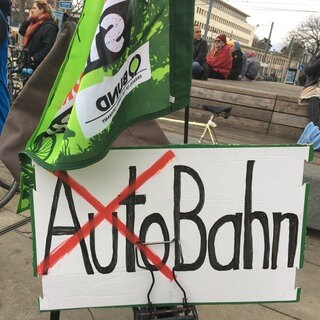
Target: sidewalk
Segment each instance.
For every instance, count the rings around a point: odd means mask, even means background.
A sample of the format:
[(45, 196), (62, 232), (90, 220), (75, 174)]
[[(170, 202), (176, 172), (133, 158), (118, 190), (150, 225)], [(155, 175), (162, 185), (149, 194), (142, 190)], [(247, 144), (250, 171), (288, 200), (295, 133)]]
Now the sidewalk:
[[(17, 229), (0, 235), (0, 254), (1, 258), (0, 279), (0, 320), (39, 320), (50, 319), (50, 313), (39, 313), (37, 297), (41, 295), (41, 284), (39, 279), (33, 277), (32, 254), (31, 225), (29, 223)], [(316, 320), (320, 319), (320, 292), (319, 288), (320, 270), (320, 232), (308, 232), (304, 268), (298, 271), (297, 286), (302, 288), (301, 301), (296, 303), (247, 304), (237, 305), (209, 305), (197, 307), (200, 320), (287, 320), (291, 319)], [(102, 308), (61, 311), (60, 320), (133, 320), (133, 314), (131, 308)], [(17, 197), (4, 208), (0, 209), (0, 231), (5, 227), (26, 217), (30, 214), (24, 212), (23, 216), (15, 214)], [(221, 137), (221, 143), (229, 143), (241, 140), (246, 140), (248, 145), (248, 139), (254, 141), (265, 139), (256, 134), (226, 131), (221, 128), (217, 132), (218, 138)], [(166, 134), (172, 143), (183, 143), (183, 126), (172, 125), (171, 129), (161, 121), (161, 126), (166, 127)], [(310, 170), (320, 179), (319, 159), (317, 154)], [(201, 129), (190, 128), (190, 143), (197, 142)], [(261, 143), (282, 143), (276, 138), (268, 137), (269, 141), (257, 141)], [(311, 201), (319, 201), (318, 195)]]

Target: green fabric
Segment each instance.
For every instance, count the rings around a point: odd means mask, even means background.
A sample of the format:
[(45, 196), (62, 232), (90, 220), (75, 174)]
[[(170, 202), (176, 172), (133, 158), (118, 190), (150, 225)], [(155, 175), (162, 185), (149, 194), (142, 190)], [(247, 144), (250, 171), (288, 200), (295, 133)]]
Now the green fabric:
[(85, 167), (102, 159), (107, 153), (113, 142), (124, 129), (139, 121), (159, 117), (187, 106), (190, 98), (191, 77), (194, 1), (176, 0), (159, 0), (155, 1), (139, 0), (108, 0), (87, 0), (73, 40), (66, 58), (53, 87), (40, 123), (27, 145), (25, 153), (38, 164), (49, 170), (70, 170)]

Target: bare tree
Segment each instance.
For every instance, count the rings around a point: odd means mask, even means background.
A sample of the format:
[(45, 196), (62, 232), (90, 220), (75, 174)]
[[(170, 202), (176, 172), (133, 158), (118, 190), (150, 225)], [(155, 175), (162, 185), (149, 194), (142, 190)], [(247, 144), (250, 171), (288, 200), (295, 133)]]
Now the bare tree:
[[(292, 46), (291, 56), (298, 59), (300, 58), (304, 51), (304, 47), (298, 42), (294, 39), (293, 42)], [(289, 54), (290, 50), (290, 43), (289, 43), (283, 47), (280, 51), (282, 54), (287, 55)]]
[[(32, 7), (34, 0), (13, 0), (12, 11), (12, 15), (16, 16), (15, 17), (15, 20), (19, 22), (20, 23), (25, 20), (25, 19), (28, 15), (26, 11), (27, 11)], [(50, 4), (51, 5), (53, 9), (57, 9), (57, 6), (58, 0), (47, 0), (48, 4)], [(77, 1), (81, 1), (83, 0), (79, 0)]]
[(320, 16), (316, 17), (314, 16), (310, 16), (305, 20), (295, 29), (289, 32), (287, 42), (289, 43), (294, 36), (294, 42), (299, 49), (300, 47), (300, 55), (304, 50), (308, 52), (313, 56), (315, 56), (319, 52), (320, 48)]
[(254, 47), (258, 48), (260, 43), (259, 44), (260, 39), (255, 35), (254, 34), (252, 45), (252, 47)]
[[(255, 34), (253, 41), (252, 46), (256, 48), (265, 49), (268, 42), (268, 39), (264, 37), (263, 39), (259, 39)], [(271, 51), (270, 50), (272, 47), (272, 45), (270, 41), (268, 45), (267, 51)]]
[(74, 0), (73, 3), (73, 7), (71, 15), (73, 16), (77, 16), (81, 15), (83, 9), (84, 3), (85, 0)]
[(19, 22), (20, 23), (25, 20), (26, 16), (26, 9), (28, 9), (32, 6), (33, 0), (15, 0), (14, 2), (13, 0), (12, 11), (12, 15), (16, 16), (15, 17), (15, 20)]

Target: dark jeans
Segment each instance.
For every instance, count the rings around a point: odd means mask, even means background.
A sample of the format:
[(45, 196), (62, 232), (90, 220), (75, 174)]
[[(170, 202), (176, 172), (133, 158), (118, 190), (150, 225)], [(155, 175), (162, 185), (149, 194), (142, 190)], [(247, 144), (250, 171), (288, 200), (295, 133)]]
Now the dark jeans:
[(210, 68), (209, 71), (209, 78), (211, 78), (225, 80), (225, 77), (220, 73), (215, 71)]
[(194, 79), (201, 79), (202, 77), (203, 72), (203, 68), (199, 62), (195, 61), (192, 64), (192, 74)]
[(309, 99), (308, 104), (308, 110), (309, 120), (313, 122), (316, 126), (320, 127), (320, 98), (316, 97), (313, 97)]

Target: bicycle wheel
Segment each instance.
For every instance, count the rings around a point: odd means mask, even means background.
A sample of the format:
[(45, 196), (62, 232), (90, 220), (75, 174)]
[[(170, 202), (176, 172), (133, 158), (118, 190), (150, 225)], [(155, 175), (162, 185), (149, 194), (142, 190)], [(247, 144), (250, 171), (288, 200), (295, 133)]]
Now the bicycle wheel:
[(7, 204), (14, 196), (17, 193), (19, 185), (18, 184), (11, 175), (9, 171), (6, 167), (1, 161), (0, 163), (0, 208), (1, 208)]
[(4, 207), (14, 196), (17, 193), (19, 185), (18, 184), (14, 179), (9, 189), (4, 188), (0, 188), (0, 208)]

